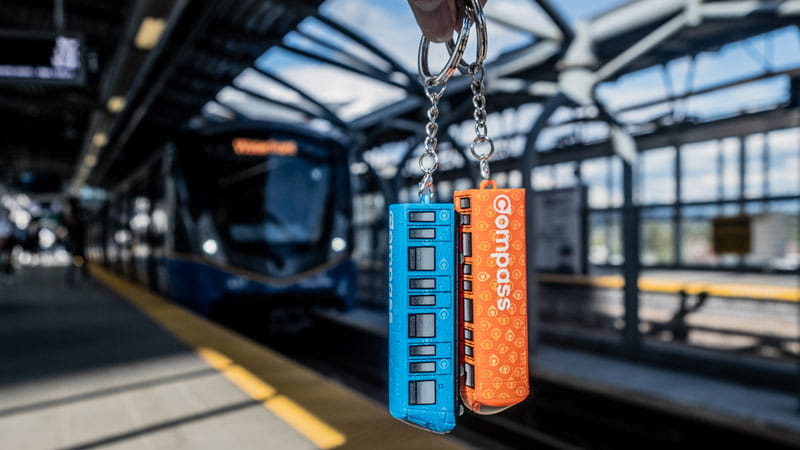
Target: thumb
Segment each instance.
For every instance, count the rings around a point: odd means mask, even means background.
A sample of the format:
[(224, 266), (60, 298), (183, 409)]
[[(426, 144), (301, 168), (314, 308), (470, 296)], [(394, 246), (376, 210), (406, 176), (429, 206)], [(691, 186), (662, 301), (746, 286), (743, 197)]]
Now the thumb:
[(434, 42), (445, 42), (451, 38), (455, 26), (457, 14), (455, 4), (455, 0), (408, 0), (416, 20), (425, 36), (430, 40)]

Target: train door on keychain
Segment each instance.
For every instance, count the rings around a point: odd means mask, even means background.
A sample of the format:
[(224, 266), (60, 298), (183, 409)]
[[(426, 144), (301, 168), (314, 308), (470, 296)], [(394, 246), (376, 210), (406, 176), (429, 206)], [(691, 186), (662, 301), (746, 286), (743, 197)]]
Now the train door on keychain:
[(479, 189), (457, 191), (454, 195), (454, 206), (459, 215), (459, 293), (461, 313), (460, 358), (464, 373), (461, 382), (461, 397), (466, 407), (477, 413), (489, 414), (501, 411), (524, 400), (529, 394), (525, 244), (525, 189), (496, 189), (492, 180), (485, 180)]

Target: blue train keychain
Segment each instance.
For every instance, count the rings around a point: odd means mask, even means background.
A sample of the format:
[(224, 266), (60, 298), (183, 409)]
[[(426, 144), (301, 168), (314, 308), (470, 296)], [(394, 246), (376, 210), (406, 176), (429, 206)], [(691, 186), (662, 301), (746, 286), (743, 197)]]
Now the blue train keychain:
[(389, 209), (389, 409), (393, 416), (410, 424), (438, 433), (448, 433), (455, 427), (458, 410), (458, 372), (456, 346), (457, 311), (455, 301), (455, 211), (452, 203), (434, 203), (433, 175), (439, 166), (437, 145), (439, 102), (444, 93), (446, 82), (457, 68), (466, 45), (471, 21), (466, 17), (459, 36), (459, 42), (444, 69), (435, 77), (429, 73), (427, 61), (428, 40), (423, 36), (420, 45), (420, 72), (426, 94), (432, 104), (427, 111), (428, 122), (426, 126), (425, 151), (420, 157), (419, 166), (423, 175), (419, 185), (420, 203), (392, 204)]

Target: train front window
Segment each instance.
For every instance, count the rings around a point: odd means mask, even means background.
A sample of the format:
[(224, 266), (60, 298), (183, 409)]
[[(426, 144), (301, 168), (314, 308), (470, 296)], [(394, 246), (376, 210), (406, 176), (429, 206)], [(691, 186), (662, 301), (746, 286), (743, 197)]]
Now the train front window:
[(255, 165), (244, 167), (219, 179), (225, 197), (223, 207), (226, 212), (229, 237), (234, 244), (252, 244), (279, 245), (283, 244), (310, 245), (319, 242), (322, 234), (331, 181), (331, 169), (327, 164), (299, 157), (274, 157)]

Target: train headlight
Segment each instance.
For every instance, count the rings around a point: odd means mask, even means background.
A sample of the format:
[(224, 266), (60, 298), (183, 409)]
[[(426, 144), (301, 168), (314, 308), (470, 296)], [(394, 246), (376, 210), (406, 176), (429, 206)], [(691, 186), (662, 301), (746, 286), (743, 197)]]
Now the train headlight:
[(218, 245), (216, 240), (212, 239), (207, 239), (207, 240), (203, 242), (202, 247), (203, 251), (207, 254), (210, 255), (214, 255), (217, 253), (218, 249)]
[(334, 237), (331, 242), (331, 249), (336, 252), (344, 251), (347, 247), (347, 241), (344, 239), (340, 237)]

